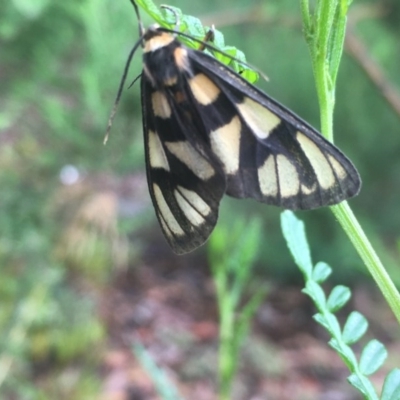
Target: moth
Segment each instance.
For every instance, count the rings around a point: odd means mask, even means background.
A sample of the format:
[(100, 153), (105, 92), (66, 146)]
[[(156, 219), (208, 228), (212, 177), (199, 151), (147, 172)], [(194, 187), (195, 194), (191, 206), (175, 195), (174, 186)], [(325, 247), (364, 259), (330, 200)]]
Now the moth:
[(260, 202), (294, 210), (306, 210), (336, 204), (359, 193), (361, 181), (357, 170), (347, 157), (310, 125), (247, 81), (231, 69), (204, 52), (187, 48), (166, 28), (151, 25), (142, 35), (140, 41), (143, 48), (143, 70), (141, 76), (141, 96), (147, 181), (150, 194), (157, 218), (166, 239), (173, 251), (178, 254), (190, 252), (205, 243), (217, 223), (219, 206), (222, 197), (226, 194), (235, 198), (252, 198)]

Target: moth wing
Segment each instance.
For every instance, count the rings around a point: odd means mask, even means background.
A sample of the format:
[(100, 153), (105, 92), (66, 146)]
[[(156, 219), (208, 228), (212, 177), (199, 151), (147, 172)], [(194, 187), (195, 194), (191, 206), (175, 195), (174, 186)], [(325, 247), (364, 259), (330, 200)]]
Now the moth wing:
[(200, 139), (196, 142), (192, 138), (206, 136), (201, 127), (189, 126), (187, 120), (182, 120), (182, 112), (177, 112), (178, 105), (162, 91), (156, 91), (143, 73), (141, 82), (143, 122), (147, 178), (149, 190), (159, 223), (167, 240), (176, 254), (182, 254), (193, 250), (203, 244), (208, 238), (217, 223), (219, 203), (225, 191), (226, 185), (225, 178), (221, 165), (213, 159), (213, 155), (208, 155)]
[[(223, 165), (227, 178), (227, 194), (237, 198), (250, 197), (262, 202), (292, 209), (309, 209), (336, 204), (355, 195), (359, 192), (361, 181), (357, 170), (348, 158), (336, 147), (328, 141), (316, 130), (293, 113), (249, 83), (233, 71), (205, 53), (197, 51), (190, 51), (190, 59), (195, 76), (189, 83), (197, 98), (212, 98), (212, 102), (203, 101), (202, 114), (209, 127), (212, 150), (218, 157)], [(202, 85), (193, 85), (194, 80), (203, 80)]]

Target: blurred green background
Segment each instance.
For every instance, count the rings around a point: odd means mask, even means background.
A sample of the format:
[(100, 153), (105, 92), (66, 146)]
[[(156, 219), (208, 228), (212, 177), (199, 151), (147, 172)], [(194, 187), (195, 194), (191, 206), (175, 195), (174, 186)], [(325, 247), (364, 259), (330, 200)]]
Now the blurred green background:
[[(99, 306), (97, 300), (120, 270), (134, 268), (144, 254), (167, 254), (174, 263), (179, 259), (171, 254), (162, 238), (150, 205), (145, 183), (139, 84), (125, 90), (108, 145), (102, 145), (105, 128), (128, 53), (137, 38), (136, 17), (128, 0), (72, 0), (61, 2), (46, 0), (9, 0), (0, 3), (0, 188), (0, 392), (8, 399), (69, 399), (92, 398), (101, 388), (98, 371), (99, 353), (92, 349), (102, 349), (107, 339), (107, 329), (96, 311)], [(354, 0), (350, 16), (352, 38), (361, 45), (364, 67), (351, 48), (344, 56), (338, 79), (335, 131), (335, 143), (353, 160), (364, 180), (360, 196), (350, 201), (352, 207), (395, 281), (400, 280), (398, 265), (400, 244), (400, 116), (383, 96), (384, 92), (400, 87), (400, 7), (397, 0), (376, 1)], [(262, 70), (271, 80), (257, 84), (315, 126), (319, 126), (318, 108), (308, 51), (302, 36), (299, 3), (292, 1), (206, 0), (191, 2), (177, 0), (169, 3), (209, 24), (213, 23), (225, 34), (225, 42), (244, 51), (249, 62)], [(234, 215), (254, 215), (263, 220), (264, 234), (260, 251), (260, 272), (273, 281), (288, 282), (299, 280), (281, 236), (278, 217), (281, 210), (252, 202), (225, 199), (221, 207), (221, 224), (225, 224)], [(336, 267), (335, 279), (350, 286), (362, 276), (369, 279), (358, 257), (328, 209), (299, 214), (305, 220), (315, 260), (323, 259)], [(384, 85), (377, 87), (365, 71), (365, 64), (384, 74)], [(132, 81), (141, 71), (140, 51), (132, 63), (130, 77)], [(394, 92), (393, 99), (399, 105), (400, 97)]]

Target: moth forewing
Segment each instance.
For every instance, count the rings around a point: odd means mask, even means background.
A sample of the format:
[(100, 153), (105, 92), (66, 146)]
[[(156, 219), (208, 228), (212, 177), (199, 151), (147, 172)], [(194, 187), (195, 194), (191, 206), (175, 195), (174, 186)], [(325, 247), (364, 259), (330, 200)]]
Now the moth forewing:
[[(338, 203), (357, 194), (360, 188), (361, 182), (358, 172), (349, 159), (335, 146), (324, 138), (313, 128), (296, 115), (246, 81), (241, 76), (204, 53), (192, 51), (190, 53), (192, 66), (206, 76), (220, 89), (227, 102), (233, 104), (243, 126), (241, 130), (240, 171), (247, 176), (253, 172), (258, 175), (259, 193), (253, 187), (239, 194), (228, 185), (227, 192), (235, 197), (253, 197), (260, 201), (293, 209), (309, 209)], [(247, 159), (251, 153), (256, 159), (257, 172)], [(253, 143), (254, 151), (249, 151), (249, 143)], [(221, 156), (228, 159), (229, 153)], [(247, 173), (243, 170), (247, 168)]]

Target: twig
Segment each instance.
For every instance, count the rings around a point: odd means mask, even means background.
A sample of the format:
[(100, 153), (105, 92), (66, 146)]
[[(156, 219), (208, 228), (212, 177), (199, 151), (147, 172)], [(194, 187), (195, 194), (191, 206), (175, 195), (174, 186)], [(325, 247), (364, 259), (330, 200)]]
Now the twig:
[(395, 88), (393, 83), (387, 78), (379, 64), (372, 58), (368, 52), (368, 50), (361, 40), (356, 35), (350, 24), (348, 25), (345, 42), (346, 50), (349, 55), (353, 57), (366, 74), (367, 76), (379, 91), (398, 116), (400, 116), (400, 92)]

